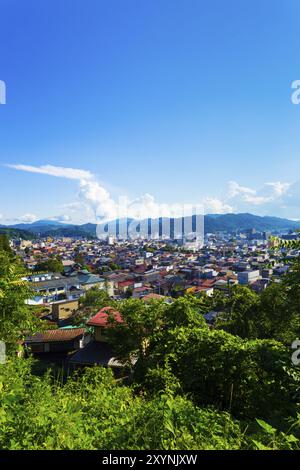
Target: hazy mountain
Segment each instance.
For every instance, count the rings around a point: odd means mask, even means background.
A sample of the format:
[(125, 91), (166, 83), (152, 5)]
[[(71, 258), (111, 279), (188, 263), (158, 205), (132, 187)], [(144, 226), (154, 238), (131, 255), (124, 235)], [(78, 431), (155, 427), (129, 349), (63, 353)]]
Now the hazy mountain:
[[(257, 231), (269, 231), (276, 232), (300, 229), (300, 221), (298, 222), (280, 218), (267, 216), (263, 217), (245, 213), (246, 214), (221, 214), (205, 215), (204, 223), (205, 225), (205, 233), (221, 231), (236, 232), (234, 231), (254, 229)], [(79, 226), (83, 229), (94, 235), (96, 231), (96, 224), (86, 224)]]
[(9, 227), (14, 228), (22, 230), (28, 230), (28, 229), (34, 233), (36, 233), (40, 231), (40, 230), (49, 229), (49, 227), (54, 228), (68, 227), (70, 225), (63, 223), (59, 222), (45, 219), (46, 220), (39, 220), (32, 223), (22, 223), (11, 225)]
[[(232, 232), (244, 230), (254, 229), (258, 231), (266, 231), (279, 232), (300, 229), (300, 221), (298, 222), (280, 218), (267, 216), (262, 217), (247, 213), (242, 214), (211, 214), (205, 215), (205, 233), (211, 233), (221, 231), (225, 231)], [(79, 225), (72, 225), (49, 220), (40, 220), (30, 224), (17, 224), (5, 228), (8, 228), (26, 231), (37, 236), (68, 237), (96, 237), (96, 224), (90, 223)]]

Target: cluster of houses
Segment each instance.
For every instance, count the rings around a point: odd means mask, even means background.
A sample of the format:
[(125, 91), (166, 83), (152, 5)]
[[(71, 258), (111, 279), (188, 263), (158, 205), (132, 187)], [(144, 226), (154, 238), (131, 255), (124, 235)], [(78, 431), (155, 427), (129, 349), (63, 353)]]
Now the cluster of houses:
[[(261, 291), (271, 282), (278, 282), (289, 270), (289, 262), (300, 254), (298, 250), (282, 251), (273, 252), (270, 248), (267, 236), (252, 233), (232, 235), (226, 233), (206, 235), (205, 245), (197, 251), (188, 251), (174, 243), (147, 242), (143, 241), (106, 243), (99, 240), (75, 240), (70, 238), (23, 241), (14, 247), (23, 260), (29, 274), (26, 278), (32, 285), (35, 295), (29, 301), (32, 305), (49, 304), (61, 300), (77, 300), (91, 287), (104, 288), (111, 297), (122, 298), (129, 296), (140, 298), (151, 293), (174, 296), (182, 295), (186, 292), (205, 292), (210, 296), (215, 289), (224, 289), (233, 284), (247, 285), (255, 291)], [(46, 261), (51, 256), (57, 256), (62, 260), (63, 270), (59, 273), (38, 273), (34, 268), (42, 261)]]
[(68, 326), (56, 329), (50, 329), (25, 338), (25, 348), (28, 348), (32, 354), (42, 357), (51, 355), (52, 358), (63, 358), (63, 363), (72, 368), (99, 365), (106, 367), (112, 367), (116, 373), (121, 372), (124, 366), (115, 356), (112, 346), (107, 339), (107, 329), (112, 327), (110, 320), (112, 316), (116, 323), (124, 323), (120, 313), (110, 307), (104, 307), (95, 315), (90, 318), (84, 327), (76, 327)]
[[(178, 297), (188, 293), (195, 295), (205, 294), (211, 296), (217, 290), (227, 292), (232, 285), (238, 284), (247, 286), (257, 292), (262, 292), (271, 282), (280, 282), (289, 270), (292, 260), (299, 256), (299, 250), (287, 249), (272, 250), (266, 234), (252, 232), (236, 234), (221, 233), (207, 235), (203, 248), (195, 250), (187, 250), (173, 242), (164, 242), (139, 240), (120, 242), (110, 240), (106, 243), (99, 240), (79, 240), (68, 238), (27, 241), (15, 241), (14, 248), (28, 269), (28, 274), (23, 278), (31, 284), (33, 294), (27, 303), (48, 308), (52, 322), (57, 322), (59, 328), (35, 336), (26, 340), (33, 352), (75, 351), (70, 360), (71, 364), (84, 364), (99, 363), (109, 365), (120, 366), (105, 338), (106, 321), (105, 312), (101, 311), (82, 328), (71, 328), (67, 321), (78, 310), (78, 301), (91, 287), (103, 290), (113, 299), (118, 300), (130, 297), (144, 299), (165, 297), (165, 299)], [(35, 266), (42, 261), (46, 261), (51, 256), (60, 257), (63, 268), (60, 273), (37, 272)], [(207, 315), (207, 322), (213, 321), (214, 311)], [(123, 321), (117, 313), (117, 321)]]

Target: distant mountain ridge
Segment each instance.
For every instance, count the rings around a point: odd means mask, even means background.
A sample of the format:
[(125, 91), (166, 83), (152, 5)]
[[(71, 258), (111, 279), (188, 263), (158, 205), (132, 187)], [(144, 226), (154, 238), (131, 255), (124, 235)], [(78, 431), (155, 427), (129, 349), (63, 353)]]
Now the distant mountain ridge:
[[(300, 221), (292, 221), (292, 220), (268, 216), (258, 216), (247, 213), (243, 213), (237, 214), (229, 213), (227, 214), (209, 214), (205, 215), (205, 233), (224, 232), (233, 232), (254, 229), (258, 231), (266, 231), (277, 232), (300, 229)], [(54, 237), (96, 237), (96, 229), (97, 225), (93, 223), (88, 223), (79, 225), (63, 223), (50, 220), (40, 220), (29, 224), (24, 223), (0, 227), (1, 231), (9, 231), (15, 235), (18, 231), (22, 232), (22, 237), (24, 237), (24, 231), (26, 235), (45, 237), (45, 236)], [(106, 224), (100, 224), (103, 226)]]
[(205, 215), (205, 232), (208, 233), (218, 231), (233, 231), (254, 229), (258, 231), (271, 231), (273, 232), (278, 231), (293, 230), (300, 229), (300, 221), (293, 221), (276, 217), (268, 216), (258, 216), (248, 213), (242, 213), (238, 214), (228, 213), (230, 214)]
[(13, 225), (10, 225), (9, 227), (22, 230), (29, 230), (34, 233), (37, 232), (46, 227), (47, 229), (51, 227), (51, 228), (55, 229), (56, 228), (68, 227), (70, 225), (61, 222), (49, 220), (45, 219), (46, 220), (40, 220), (30, 223), (21, 223)]

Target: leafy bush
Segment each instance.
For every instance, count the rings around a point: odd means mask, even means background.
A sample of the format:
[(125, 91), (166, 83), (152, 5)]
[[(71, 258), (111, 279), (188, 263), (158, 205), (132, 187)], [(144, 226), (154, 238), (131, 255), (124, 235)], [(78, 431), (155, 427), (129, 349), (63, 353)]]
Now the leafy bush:
[(243, 436), (238, 422), (234, 422), (229, 414), (217, 412), (211, 409), (201, 409), (194, 406), (192, 402), (183, 397), (170, 394), (157, 395), (151, 398), (134, 394), (131, 388), (118, 385), (113, 378), (111, 371), (100, 368), (87, 369), (83, 374), (70, 379), (64, 384), (53, 380), (49, 374), (40, 378), (32, 375), (30, 369), (30, 361), (19, 359), (10, 361), (5, 365), (0, 366), (0, 424), (1, 428), (0, 445), (2, 449), (221, 449), (237, 449), (242, 446)]

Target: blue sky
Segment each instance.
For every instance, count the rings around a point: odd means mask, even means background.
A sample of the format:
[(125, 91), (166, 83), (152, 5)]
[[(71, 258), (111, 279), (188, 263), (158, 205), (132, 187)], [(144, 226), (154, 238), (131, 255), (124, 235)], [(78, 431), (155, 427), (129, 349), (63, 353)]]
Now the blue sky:
[(300, 78), (300, 4), (298, 0), (183, 0), (25, 0), (1, 0), (0, 57), (0, 80), (5, 81), (7, 89), (6, 104), (0, 107), (0, 224), (50, 217), (71, 222), (91, 221), (98, 210), (106, 214), (113, 211), (119, 196), (126, 195), (130, 201), (142, 201), (151, 210), (159, 203), (204, 203), (206, 212), (246, 212), (300, 218), (300, 166), (299, 149), (300, 106), (291, 103), (291, 83)]

